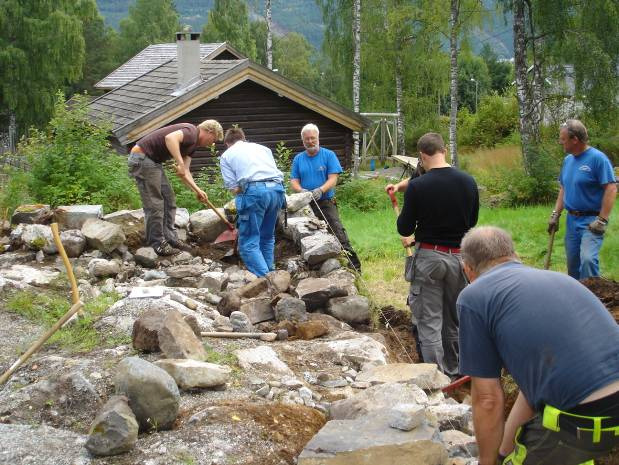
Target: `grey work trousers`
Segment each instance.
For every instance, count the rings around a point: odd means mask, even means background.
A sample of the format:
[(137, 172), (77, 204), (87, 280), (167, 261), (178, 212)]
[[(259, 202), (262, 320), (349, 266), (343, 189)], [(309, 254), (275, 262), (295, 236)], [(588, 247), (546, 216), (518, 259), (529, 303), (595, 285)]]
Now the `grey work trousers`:
[(145, 237), (147, 245), (156, 248), (165, 240), (172, 241), (179, 240), (175, 228), (176, 205), (174, 193), (164, 172), (162, 164), (154, 162), (144, 154), (134, 152), (129, 155), (128, 162), (129, 175), (135, 179), (141, 197), (145, 218)]
[(413, 323), (417, 325), (419, 345), (421, 349), (421, 355), (425, 363), (435, 363), (441, 371), (450, 376), (458, 374), (458, 335), (459, 321), (456, 308), (456, 301), (460, 292), (466, 285), (466, 279), (462, 269), (460, 255), (425, 249), (418, 248), (415, 253), (413, 269), (414, 275), (411, 283), (408, 303), (412, 311)]
[(342, 224), (339, 215), (338, 209), (334, 199), (323, 199), (316, 202), (312, 201), (310, 205), (314, 213), (318, 218), (327, 222), (330, 228), (329, 232), (331, 232), (336, 236), (342, 247), (347, 253), (350, 263), (357, 271), (361, 271), (361, 265), (358, 257), (351, 245), (346, 230)]

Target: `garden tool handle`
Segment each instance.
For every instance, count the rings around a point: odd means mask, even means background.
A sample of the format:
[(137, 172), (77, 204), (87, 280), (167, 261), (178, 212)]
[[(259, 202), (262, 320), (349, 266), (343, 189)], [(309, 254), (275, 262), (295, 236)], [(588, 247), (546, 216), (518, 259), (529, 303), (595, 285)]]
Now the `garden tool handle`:
[(206, 203), (219, 217), (227, 226), (230, 230), (234, 230), (235, 228), (234, 227), (226, 217), (213, 205), (211, 201), (207, 198), (204, 203)]
[[(387, 193), (390, 198), (393, 208), (397, 217), (400, 214), (398, 205), (397, 200), (395, 196), (395, 190), (396, 189), (392, 188), (387, 190)], [(413, 255), (411, 247), (409, 246), (410, 247), (406, 247), (406, 252), (408, 256), (412, 256)]]

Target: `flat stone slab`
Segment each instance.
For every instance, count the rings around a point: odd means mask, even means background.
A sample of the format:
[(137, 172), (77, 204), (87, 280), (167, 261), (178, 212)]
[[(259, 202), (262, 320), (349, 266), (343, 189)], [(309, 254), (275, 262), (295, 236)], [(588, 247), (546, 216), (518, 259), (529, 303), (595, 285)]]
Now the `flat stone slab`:
[(77, 229), (81, 229), (85, 221), (89, 219), (99, 219), (103, 217), (103, 205), (69, 205), (67, 206), (60, 206), (55, 209), (54, 212), (55, 219), (61, 230)]
[(279, 358), (274, 350), (268, 346), (263, 345), (252, 349), (248, 349), (238, 350), (234, 352), (239, 361), (239, 365), (244, 369), (252, 369), (266, 371), (280, 375), (294, 376), (294, 374), (290, 368)]
[(216, 364), (187, 359), (166, 359), (155, 362), (155, 365), (165, 370), (175, 381), (179, 388), (186, 390), (201, 388), (209, 388), (224, 385), (228, 381), (231, 370), (229, 367)]
[(414, 384), (426, 390), (440, 389), (450, 384), (450, 378), (439, 371), (435, 364), (423, 363), (416, 364), (398, 363), (371, 367), (363, 371), (357, 376), (356, 381), (368, 382), (372, 384), (391, 383), (401, 383)]
[(0, 464), (15, 465), (19, 464), (40, 465), (52, 464), (57, 465), (87, 465), (94, 462), (84, 446), (87, 436), (74, 433), (69, 431), (46, 426), (38, 426), (7, 424), (0, 424)]
[(376, 415), (353, 420), (333, 420), (328, 422), (308, 443), (298, 458), (298, 465), (390, 465), (395, 464), (418, 465), (443, 465), (447, 457), (446, 449), (438, 438), (437, 429), (426, 424), (422, 425), (411, 431), (406, 432), (390, 428), (387, 417)]

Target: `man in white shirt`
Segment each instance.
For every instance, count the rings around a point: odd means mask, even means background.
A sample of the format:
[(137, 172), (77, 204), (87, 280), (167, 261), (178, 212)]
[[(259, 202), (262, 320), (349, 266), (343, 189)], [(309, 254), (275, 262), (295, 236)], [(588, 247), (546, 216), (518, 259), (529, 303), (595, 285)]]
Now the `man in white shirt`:
[(224, 142), (228, 148), (221, 157), (220, 165), (225, 187), (236, 195), (235, 201), (238, 215), (237, 224), (239, 235), (239, 251), (242, 259), (249, 271), (258, 276), (263, 276), (274, 269), (274, 255), (275, 229), (278, 213), (285, 203), (285, 193), (283, 185), (283, 175), (276, 165), (270, 148), (257, 144), (246, 142), (243, 130), (234, 126), (225, 133)]

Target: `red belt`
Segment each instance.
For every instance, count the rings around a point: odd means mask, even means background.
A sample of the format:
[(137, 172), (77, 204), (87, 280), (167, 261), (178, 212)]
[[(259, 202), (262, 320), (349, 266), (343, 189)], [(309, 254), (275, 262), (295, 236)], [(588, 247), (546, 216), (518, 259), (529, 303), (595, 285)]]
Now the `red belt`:
[(422, 242), (421, 244), (420, 242), (419, 248), (423, 249), (427, 249), (453, 254), (459, 254), (460, 252), (460, 248), (458, 247), (451, 247), (440, 245), (436, 245)]

